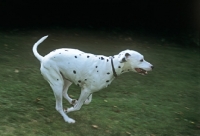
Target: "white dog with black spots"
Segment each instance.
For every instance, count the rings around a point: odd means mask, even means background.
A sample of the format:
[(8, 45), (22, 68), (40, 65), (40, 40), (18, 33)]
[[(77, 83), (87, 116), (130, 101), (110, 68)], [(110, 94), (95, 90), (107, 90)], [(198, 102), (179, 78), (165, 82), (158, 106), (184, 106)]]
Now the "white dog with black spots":
[[(110, 85), (115, 78), (123, 73), (131, 71), (136, 72), (143, 75), (147, 75), (147, 71), (151, 71), (153, 69), (153, 65), (146, 61), (144, 59), (143, 55), (135, 51), (131, 50), (127, 50), (123, 51), (116, 55), (112, 57), (108, 57), (101, 55), (95, 55), (90, 53), (86, 53), (76, 49), (64, 48), (55, 50), (43, 57), (37, 52), (37, 48), (39, 44), (45, 40), (49, 36), (44, 36), (38, 41), (34, 44), (33, 48), (33, 52), (36, 58), (40, 61), (41, 65), (40, 69), (43, 76), (45, 80), (47, 80), (51, 87), (54, 93), (56, 100), (56, 109), (63, 117), (66, 122), (71, 123), (75, 123), (74, 119), (68, 117), (66, 113), (79, 110), (83, 104), (89, 104), (92, 99), (92, 94)], [(69, 86), (73, 83), (81, 88), (81, 92), (80, 96), (78, 100), (71, 99), (67, 93)], [(65, 110), (63, 109), (62, 100), (63, 97), (68, 100), (69, 103), (74, 106)]]

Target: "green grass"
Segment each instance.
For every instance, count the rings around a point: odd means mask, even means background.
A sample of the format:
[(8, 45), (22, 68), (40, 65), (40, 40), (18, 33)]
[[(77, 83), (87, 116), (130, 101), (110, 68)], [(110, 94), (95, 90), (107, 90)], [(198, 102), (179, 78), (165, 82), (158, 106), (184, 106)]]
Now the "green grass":
[[(161, 39), (151, 36), (145, 37), (141, 35), (137, 35), (131, 32), (124, 33), (97, 31), (90, 31), (74, 29), (67, 29), (31, 30), (19, 30), (4, 31), (0, 32), (0, 129), (0, 136), (20, 136), (24, 135), (29, 136), (81, 136), (79, 135), (88, 136), (124, 136), (128, 135), (137, 136), (198, 136), (200, 133), (200, 74), (199, 70), (200, 66), (199, 62), (200, 58), (199, 53), (199, 49), (178, 46), (176, 43), (169, 42), (161, 42)], [(136, 50), (143, 54), (146, 60), (152, 63), (156, 68), (146, 76), (142, 76), (134, 73), (126, 73), (115, 79), (109, 87), (94, 94), (92, 102), (88, 105), (84, 105), (80, 111), (69, 113), (69, 116), (76, 120), (76, 124), (71, 124), (65, 123), (62, 117), (55, 109), (55, 101), (53, 93), (47, 82), (42, 77), (39, 70), (40, 65), (38, 61), (32, 54), (32, 46), (38, 39), (47, 34), (51, 35), (44, 43), (39, 46), (39, 53), (44, 55), (54, 49), (64, 47), (77, 48), (86, 52), (90, 52), (95, 54), (114, 55), (125, 49), (131, 49)], [(78, 98), (81, 90), (73, 84), (70, 88), (69, 94), (74, 98)], [(70, 106), (64, 99), (64, 107)], [(91, 126), (96, 124), (98, 128)], [(133, 38), (128, 40), (128, 37)]]

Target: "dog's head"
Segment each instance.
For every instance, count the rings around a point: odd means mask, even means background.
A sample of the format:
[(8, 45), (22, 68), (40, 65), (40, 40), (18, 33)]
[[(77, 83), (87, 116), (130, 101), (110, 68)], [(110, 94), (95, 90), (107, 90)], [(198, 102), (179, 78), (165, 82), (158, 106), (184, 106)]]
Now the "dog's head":
[(128, 69), (128, 70), (136, 72), (143, 75), (146, 75), (149, 70), (150, 72), (153, 68), (153, 65), (146, 61), (144, 59), (143, 55), (142, 55), (139, 53), (135, 51), (131, 50), (126, 50), (119, 53), (119, 55), (120, 63), (124, 63), (124, 69)]

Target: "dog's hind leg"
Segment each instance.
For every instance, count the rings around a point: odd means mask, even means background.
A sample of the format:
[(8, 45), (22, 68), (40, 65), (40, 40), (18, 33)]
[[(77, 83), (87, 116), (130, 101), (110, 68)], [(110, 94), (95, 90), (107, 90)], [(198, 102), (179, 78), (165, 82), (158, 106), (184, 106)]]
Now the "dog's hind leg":
[(48, 70), (44, 68), (41, 68), (41, 72), (45, 79), (49, 82), (52, 89), (54, 93), (56, 101), (56, 109), (62, 116), (66, 122), (71, 123), (75, 123), (75, 120), (72, 119), (67, 116), (63, 109), (63, 105), (62, 100), (63, 95), (62, 95), (64, 83), (62, 76), (61, 77), (60, 73), (53, 69), (48, 69)]
[(75, 120), (72, 119), (67, 116), (66, 113), (64, 113), (62, 102), (62, 86), (60, 85), (61, 86), (57, 85), (53, 85), (53, 87), (51, 84), (52, 89), (54, 90), (54, 94), (56, 99), (56, 109), (63, 117), (66, 122), (71, 123), (75, 123)]
[(68, 90), (69, 86), (73, 83), (67, 80), (64, 80), (64, 84), (63, 93), (63, 97), (68, 100), (68, 101), (70, 104), (75, 105), (77, 101), (78, 100), (72, 99), (70, 98), (67, 92), (68, 92)]

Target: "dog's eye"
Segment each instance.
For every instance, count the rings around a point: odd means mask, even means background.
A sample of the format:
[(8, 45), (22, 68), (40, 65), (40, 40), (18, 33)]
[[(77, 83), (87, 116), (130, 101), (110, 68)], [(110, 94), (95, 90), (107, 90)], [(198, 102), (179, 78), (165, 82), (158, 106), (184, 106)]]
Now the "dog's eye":
[(141, 59), (140, 62), (143, 62), (143, 59)]

